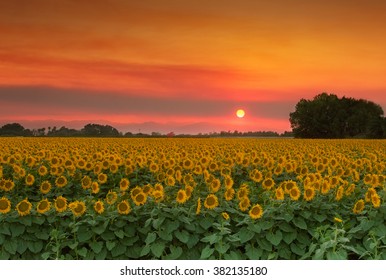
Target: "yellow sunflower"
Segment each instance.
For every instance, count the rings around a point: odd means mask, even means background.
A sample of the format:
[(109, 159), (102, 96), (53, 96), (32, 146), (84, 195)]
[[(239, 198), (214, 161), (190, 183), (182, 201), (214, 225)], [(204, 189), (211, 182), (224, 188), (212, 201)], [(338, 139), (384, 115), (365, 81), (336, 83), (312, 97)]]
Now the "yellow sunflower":
[(15, 185), (13, 181), (11, 180), (5, 180), (3, 184), (4, 184), (3, 187), (4, 191), (8, 192), (12, 190), (13, 189)]
[(98, 176), (98, 182), (101, 184), (103, 184), (107, 182), (107, 175), (103, 173), (99, 173)]
[(64, 212), (67, 208), (67, 199), (65, 197), (61, 196), (60, 196), (56, 198), (54, 202), (54, 205), (57, 212)]
[(134, 196), (133, 201), (135, 205), (140, 206), (145, 204), (147, 200), (147, 197), (146, 192), (145, 194), (142, 190)]
[(378, 194), (376, 193), (371, 197), (371, 201), (372, 203), (374, 208), (379, 208), (381, 203), (381, 200)]
[(229, 220), (230, 218), (229, 214), (226, 212), (222, 212), (222, 216), (225, 220)]
[(51, 188), (52, 187), (50, 182), (46, 180), (42, 182), (40, 186), (40, 191), (42, 194), (46, 194), (50, 192)]
[(43, 164), (42, 166), (39, 167), (38, 172), (40, 176), (45, 176), (48, 172), (47, 166), (46, 168)]
[(118, 197), (117, 193), (115, 191), (109, 190), (106, 196), (106, 202), (110, 205), (114, 204), (116, 201)]
[(32, 186), (34, 184), (35, 180), (34, 176), (32, 174), (28, 174), (25, 179), (25, 184), (28, 186)]
[(278, 187), (277, 189), (276, 187), (275, 194), (275, 199), (278, 200), (284, 200), (284, 198), (285, 194), (283, 189), (282, 187)]
[(289, 193), (290, 196), (292, 200), (298, 200), (300, 196), (301, 193), (298, 187), (296, 186), (294, 187), (292, 187)]
[(338, 201), (339, 201), (343, 198), (344, 192), (344, 188), (343, 186), (339, 186), (336, 192), (335, 200)]
[(235, 190), (233, 188), (230, 188), (226, 189), (226, 190), (224, 194), (225, 200), (228, 201), (232, 200), (235, 194)]
[(125, 200), (121, 201), (117, 206), (117, 209), (119, 214), (126, 215), (130, 213), (131, 211), (131, 207), (128, 201), (129, 200)]
[(32, 204), (27, 200), (29, 199), (24, 199), (16, 205), (16, 209), (20, 216), (25, 216), (29, 214), (32, 208)]
[(199, 215), (201, 210), (201, 200), (199, 197), (197, 201), (196, 215)]
[(51, 209), (51, 202), (47, 200), (49, 199), (44, 199), (40, 201), (39, 201), (37, 205), (36, 209), (38, 213), (43, 214)]
[(242, 184), (244, 185), (241, 185), (237, 193), (237, 198), (240, 200), (245, 197), (248, 197), (249, 191), (250, 193), (248, 186), (246, 184)]
[(105, 210), (103, 201), (99, 200), (95, 202), (93, 207), (96, 213), (101, 214), (105, 211), (103, 210)]
[(91, 188), (92, 182), (91, 178), (88, 176), (84, 176), (81, 181), (82, 187), (83, 189), (87, 189)]
[(142, 188), (138, 186), (137, 186), (133, 188), (132, 188), (130, 192), (130, 197), (131, 195), (132, 200), (134, 200), (135, 196), (141, 192), (143, 192)]
[(188, 200), (191, 196), (193, 192), (194, 188), (191, 186), (189, 185), (185, 187), (185, 190), (187, 197)]
[(219, 204), (217, 196), (213, 194), (209, 194), (206, 198), (204, 204), (205, 208), (209, 209), (213, 209), (217, 207)]
[(94, 195), (95, 194), (99, 193), (100, 189), (98, 182), (94, 181), (91, 185), (91, 191)]
[(273, 187), (275, 183), (273, 179), (271, 178), (268, 178), (264, 179), (262, 183), (262, 187), (267, 190), (269, 190)]
[(239, 205), (239, 209), (243, 212), (247, 211), (249, 209), (250, 205), (251, 205), (250, 200), (248, 197), (244, 197), (240, 200)]
[(259, 204), (255, 204), (249, 211), (249, 216), (253, 219), (258, 219), (262, 217), (263, 215), (263, 209)]
[(74, 216), (78, 217), (84, 214), (86, 210), (86, 206), (84, 202), (82, 201), (75, 201), (69, 204), (69, 208), (70, 208)]
[(0, 200), (0, 213), (5, 214), (9, 212), (10, 212), (11, 208), (11, 203), (9, 199), (5, 197), (2, 197)]
[(188, 197), (185, 190), (181, 189), (177, 192), (176, 201), (180, 204), (182, 204), (186, 202), (188, 198)]
[(334, 217), (334, 222), (338, 223), (342, 223), (343, 222), (342, 219), (338, 218), (339, 217)]
[(172, 176), (168, 176), (165, 181), (165, 184), (168, 186), (174, 186), (175, 184), (175, 178)]
[(365, 203), (363, 199), (359, 199), (361, 200), (358, 200), (355, 204), (353, 208), (353, 212), (354, 214), (358, 214), (361, 213), (364, 209)]
[(314, 199), (315, 195), (315, 189), (312, 187), (309, 187), (305, 188), (305, 189), (303, 194), (304, 200), (308, 201), (312, 201)]
[(63, 176), (58, 176), (60, 177), (56, 178), (55, 183), (55, 185), (59, 188), (65, 187), (66, 186), (68, 182), (66, 177), (62, 175)]
[(351, 184), (350, 187), (349, 185), (345, 191), (345, 195), (347, 196), (350, 196), (355, 190), (355, 184)]
[(122, 178), (120, 181), (119, 187), (120, 185), (120, 191), (125, 191), (129, 188), (130, 184), (130, 183), (129, 179), (125, 178)]
[(224, 181), (226, 189), (228, 189), (232, 188), (234, 183), (233, 179), (229, 176), (226, 176)]
[(215, 180), (214, 178), (210, 184), (210, 190), (213, 194), (214, 193), (218, 192), (221, 186), (221, 181), (217, 178), (215, 178)]

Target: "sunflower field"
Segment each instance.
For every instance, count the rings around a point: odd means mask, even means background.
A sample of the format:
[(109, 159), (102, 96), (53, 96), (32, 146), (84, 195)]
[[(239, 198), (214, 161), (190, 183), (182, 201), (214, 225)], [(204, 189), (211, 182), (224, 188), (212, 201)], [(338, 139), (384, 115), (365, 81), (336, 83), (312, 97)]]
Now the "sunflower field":
[(0, 138), (0, 259), (233, 259), (386, 259), (386, 140), (310, 140), (288, 139), (201, 139), (45, 138)]

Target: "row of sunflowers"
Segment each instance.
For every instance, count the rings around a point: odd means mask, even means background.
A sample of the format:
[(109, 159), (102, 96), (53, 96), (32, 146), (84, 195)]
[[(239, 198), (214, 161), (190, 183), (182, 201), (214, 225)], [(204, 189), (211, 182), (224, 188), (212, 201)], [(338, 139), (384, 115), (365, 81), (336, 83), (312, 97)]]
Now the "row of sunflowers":
[(45, 259), (52, 258), (75, 259), (274, 259), (337, 259), (386, 259), (386, 207), (384, 202), (386, 197), (386, 140), (309, 140), (287, 139), (143, 139), (3, 138), (0, 142), (0, 205), (0, 257), (4, 259)]

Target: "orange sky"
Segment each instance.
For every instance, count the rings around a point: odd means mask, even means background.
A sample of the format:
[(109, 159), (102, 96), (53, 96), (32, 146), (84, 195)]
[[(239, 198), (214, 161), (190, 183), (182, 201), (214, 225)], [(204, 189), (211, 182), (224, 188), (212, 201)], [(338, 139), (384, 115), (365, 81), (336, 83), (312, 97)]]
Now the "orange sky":
[[(265, 1), (245, 0), (233, 1), (225, 0), (165, 1), (81, 0), (0, 1), (0, 122), (17, 121), (31, 125), (35, 122), (51, 124), (57, 121), (94, 121), (120, 123), (123, 130), (140, 129), (142, 122), (148, 131), (159, 130), (193, 133), (226, 130), (272, 130), (280, 132), (290, 129), (288, 116), (300, 98), (311, 98), (321, 91), (371, 100), (381, 105), (386, 111), (386, 36), (386, 2), (379, 0), (351, 0), (331, 1), (279, 0)], [(240, 107), (245, 108), (246, 117), (240, 120), (235, 117), (235, 110)]]

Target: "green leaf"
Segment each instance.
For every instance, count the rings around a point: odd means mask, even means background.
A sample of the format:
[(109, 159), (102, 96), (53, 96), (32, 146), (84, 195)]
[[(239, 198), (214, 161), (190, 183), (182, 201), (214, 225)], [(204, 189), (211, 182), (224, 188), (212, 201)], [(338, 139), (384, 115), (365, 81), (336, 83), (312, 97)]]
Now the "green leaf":
[(83, 247), (82, 248), (77, 250), (78, 255), (84, 258), (86, 257), (88, 250), (87, 252), (87, 248)]
[(42, 225), (45, 221), (46, 220), (44, 216), (35, 216), (32, 218), (32, 222), (39, 225)]
[(259, 238), (258, 240), (257, 238), (257, 241), (260, 247), (265, 250), (271, 252), (272, 250), (272, 245), (267, 239), (263, 238)]
[(216, 243), (215, 246), (215, 250), (221, 254), (223, 255), (229, 250), (230, 246), (230, 244), (224, 243)]
[(298, 244), (294, 243), (293, 242), (290, 246), (292, 252), (300, 256), (304, 255), (306, 253), (304, 248), (300, 247)]
[(151, 246), (151, 251), (155, 257), (160, 258), (165, 248), (165, 243), (159, 241), (154, 243)]
[(224, 259), (227, 260), (239, 260), (243, 259), (242, 256), (240, 252), (232, 251), (228, 254), (224, 255)]
[(25, 240), (21, 239), (19, 239), (17, 243), (17, 251), (19, 254), (23, 254), (27, 249), (28, 245), (27, 247), (27, 242)]
[(245, 248), (245, 253), (248, 258), (248, 259), (253, 260), (259, 260), (261, 257), (263, 252), (260, 248), (256, 248), (248, 244)]
[(131, 237), (127, 237), (121, 240), (121, 243), (128, 247), (131, 247), (135, 242), (139, 240), (139, 237), (138, 236), (135, 236)]
[(154, 242), (156, 240), (157, 236), (157, 234), (153, 232), (149, 232), (145, 241), (146, 244), (150, 244)]
[(36, 237), (41, 240), (48, 240), (50, 237), (49, 233), (44, 231), (36, 231), (35, 234)]
[(127, 248), (127, 247), (122, 244), (118, 244), (120, 245), (114, 247), (112, 251), (111, 250), (112, 257), (116, 258), (116, 257), (124, 255)]
[(158, 236), (163, 240), (168, 241), (172, 241), (173, 237), (172, 234), (171, 234), (166, 230), (162, 230), (158, 231)]
[(124, 236), (124, 231), (120, 229), (121, 230), (116, 231), (115, 234), (118, 238), (122, 239)]
[(97, 254), (95, 254), (95, 259), (98, 260), (105, 260), (108, 252), (106, 248), (104, 248)]
[(180, 247), (176, 247), (172, 245), (171, 244), (170, 249), (171, 253), (164, 258), (167, 260), (176, 260), (182, 255), (183, 251), (184, 250)]
[(29, 227), (32, 225), (32, 216), (28, 215), (28, 216), (19, 217), (18, 221), (22, 224)]
[(281, 231), (277, 229), (275, 233), (271, 232), (268, 233), (266, 237), (271, 243), (272, 244), (275, 246), (277, 246), (279, 245), (281, 241), (283, 236)]
[(299, 228), (303, 229), (307, 229), (307, 225), (305, 221), (302, 217), (297, 217), (293, 219), (293, 221), (294, 225), (295, 225)]
[(261, 221), (261, 226), (262, 230), (264, 230), (271, 229), (274, 225), (274, 221), (270, 220), (271, 221), (266, 220), (262, 222)]
[(186, 244), (190, 250), (192, 248), (199, 242), (199, 237), (195, 234), (191, 235), (190, 236), (188, 242)]
[(2, 234), (0, 234), (0, 245), (2, 245), (3, 244), (5, 240), (5, 236)]
[(80, 227), (78, 233), (77, 232), (77, 237), (79, 242), (85, 242), (91, 239), (91, 237), (95, 234), (90, 230), (88, 230), (88, 229), (84, 227)]
[(324, 214), (313, 214), (313, 215), (312, 217), (317, 221), (320, 223), (321, 223), (327, 219), (327, 216)]
[(165, 217), (161, 216), (163, 217), (160, 217), (156, 219), (153, 220), (153, 225), (154, 229), (157, 229), (158, 230), (164, 221), (165, 219)]
[(251, 231), (250, 232), (247, 228), (243, 228), (239, 231), (238, 235), (240, 239), (240, 242), (243, 243), (244, 243), (250, 240), (254, 237), (255, 233)]
[(106, 220), (104, 223), (99, 225), (100, 226), (92, 227), (92, 231), (97, 234), (100, 235), (105, 232), (106, 229), (109, 222), (109, 220)]
[(210, 245), (208, 245), (202, 250), (201, 254), (200, 259), (207, 259), (213, 254), (214, 250), (214, 248), (211, 248)]
[(260, 233), (262, 229), (261, 224), (259, 223), (252, 223), (248, 225), (248, 229), (251, 231), (255, 232), (256, 233)]
[(103, 232), (101, 236), (105, 241), (114, 240), (115, 238), (115, 234), (111, 231), (107, 231)]
[(282, 231), (287, 232), (293, 232), (294, 230), (294, 228), (287, 222), (281, 222), (279, 225), (279, 227)]
[(145, 245), (142, 249), (140, 253), (140, 257), (141, 257), (145, 256), (149, 254), (151, 247), (150, 249), (150, 245)]
[(33, 253), (37, 254), (38, 253), (42, 251), (43, 247), (43, 243), (40, 239), (39, 241), (34, 241), (36, 242), (30, 241), (29, 241), (27, 245), (29, 250)]
[(0, 250), (0, 260), (9, 260), (10, 258), (10, 254), (5, 250)]
[(169, 221), (165, 222), (165, 228), (167, 232), (171, 234), (173, 232), (177, 229), (178, 229), (180, 224), (178, 220), (174, 220), (176, 221)]
[(126, 236), (128, 237), (132, 237), (136, 235), (136, 231), (135, 227), (131, 225), (128, 225), (124, 227), (124, 231)]
[(103, 242), (101, 241), (98, 242), (94, 241), (89, 244), (91, 249), (97, 254), (100, 253), (103, 247)]
[(14, 255), (16, 253), (17, 249), (17, 241), (16, 239), (12, 239), (10, 240), (6, 240), (4, 243), (4, 249), (12, 255)]
[(221, 239), (221, 236), (218, 235), (218, 233), (216, 233), (209, 235), (204, 237), (204, 238), (201, 239), (202, 242), (213, 244), (217, 242)]
[(76, 247), (77, 249), (77, 246), (80, 244), (77, 242), (75, 242), (69, 245), (69, 246), (73, 251)]
[(106, 248), (110, 251), (116, 246), (116, 242), (112, 241), (106, 241)]
[(328, 260), (347, 260), (347, 252), (343, 250), (339, 250), (335, 252), (330, 251), (328, 252), (327, 252), (326, 256)]
[(175, 235), (178, 240), (185, 244), (189, 241), (189, 233), (185, 230), (181, 230), (183, 231), (175, 231)]
[(0, 234), (11, 235), (11, 232), (9, 228), (9, 224), (7, 223), (3, 223), (0, 227)]
[(48, 260), (50, 258), (51, 254), (51, 252), (44, 252), (44, 254), (43, 252), (41, 256), (43, 260)]
[(205, 218), (200, 221), (200, 225), (203, 229), (207, 230), (208, 229), (212, 226), (213, 221), (207, 217)]
[(12, 234), (12, 238), (17, 237), (23, 234), (25, 230), (25, 226), (22, 224), (16, 223), (12, 223), (10, 226), (10, 230)]
[(284, 220), (288, 223), (291, 221), (292, 221), (292, 220), (294, 217), (293, 213), (291, 213), (285, 212), (282, 216)]

